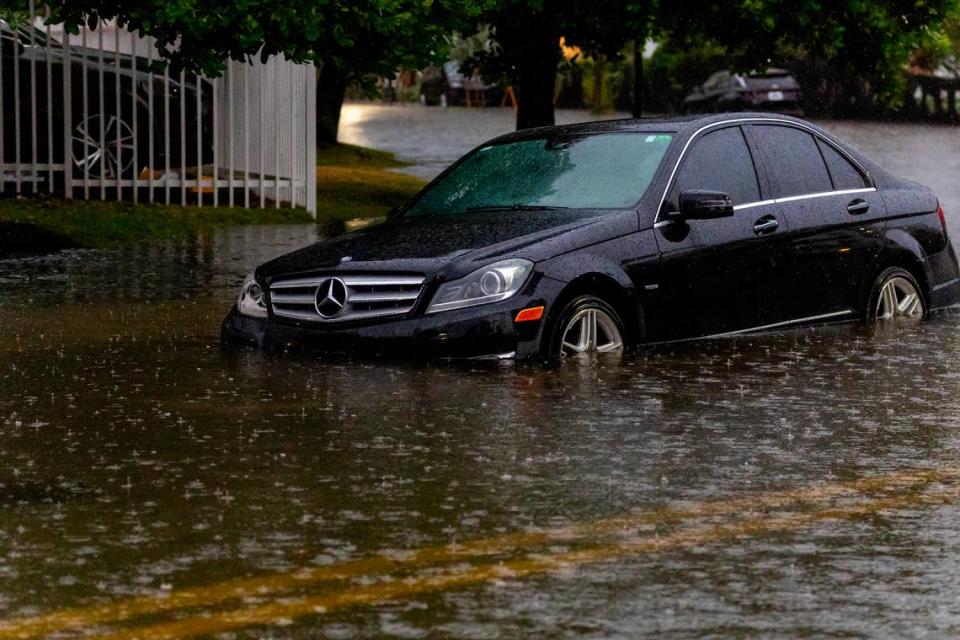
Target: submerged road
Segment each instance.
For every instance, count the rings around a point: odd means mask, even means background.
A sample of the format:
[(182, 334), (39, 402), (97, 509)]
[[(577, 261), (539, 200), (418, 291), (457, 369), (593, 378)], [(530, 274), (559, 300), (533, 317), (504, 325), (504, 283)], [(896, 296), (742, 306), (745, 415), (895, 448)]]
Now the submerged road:
[[(568, 363), (558, 369), (529, 366), (462, 367), (221, 353), (216, 331), (242, 277), (255, 264), (315, 239), (316, 228), (295, 226), (228, 229), (194, 238), (107, 252), (82, 251), (0, 264), (0, 638), (335, 638), (950, 637), (960, 634), (960, 319), (947, 314), (897, 334), (870, 334), (853, 325), (663, 346), (620, 359)], [(960, 150), (953, 128), (842, 124), (862, 137), (845, 136), (897, 171), (881, 154), (899, 139), (895, 161), (930, 172), (928, 184), (953, 182)], [(510, 114), (349, 105), (370, 116), (347, 124), (359, 144), (385, 139), (391, 112), (397, 140), (436, 116), (460, 123), (437, 134), (452, 141), (456, 128)]]
[[(896, 473), (853, 482), (820, 485), (803, 489), (769, 492), (729, 501), (717, 501), (565, 526), (560, 529), (525, 532), (434, 548), (418, 549), (393, 557), (384, 555), (174, 591), (158, 596), (134, 598), (0, 623), (0, 638), (22, 639), (156, 615), (230, 603), (234, 608), (183, 615), (180, 619), (131, 627), (94, 637), (103, 640), (146, 640), (200, 636), (264, 624), (291, 625), (296, 618), (417, 597), (429, 593), (473, 586), (479, 583), (514, 580), (546, 573), (569, 572), (584, 564), (610, 563), (634, 555), (661, 554), (713, 544), (728, 544), (747, 537), (773, 534), (822, 522), (871, 518), (892, 510), (949, 504), (960, 498), (960, 466)], [(268, 601), (264, 604), (237, 605), (250, 598)], [(366, 577), (363, 586), (343, 584)]]

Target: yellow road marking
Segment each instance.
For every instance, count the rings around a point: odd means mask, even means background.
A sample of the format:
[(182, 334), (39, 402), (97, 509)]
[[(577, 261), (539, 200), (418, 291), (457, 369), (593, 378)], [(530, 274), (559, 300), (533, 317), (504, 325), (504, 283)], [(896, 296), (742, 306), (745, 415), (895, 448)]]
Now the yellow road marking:
[(23, 639), (46, 635), (69, 628), (85, 627), (188, 608), (215, 605), (247, 596), (265, 596), (359, 576), (389, 573), (407, 567), (423, 567), (534, 548), (556, 542), (587, 542), (596, 537), (630, 534), (637, 526), (666, 524), (780, 508), (799, 503), (818, 503), (842, 497), (882, 491), (892, 491), (936, 481), (942, 482), (960, 479), (960, 466), (921, 470), (912, 470), (853, 481), (763, 493), (736, 499), (700, 503), (685, 507), (660, 509), (633, 515), (577, 524), (551, 530), (517, 533), (460, 544), (414, 550), (405, 557), (395, 558), (377, 556), (348, 561), (334, 565), (232, 580), (206, 586), (192, 587), (166, 594), (133, 598), (86, 607), (69, 609), (33, 617), (0, 621), (0, 640)]
[(349, 607), (399, 599), (439, 591), (466, 587), (495, 580), (512, 579), (632, 556), (672, 550), (735, 538), (753, 536), (796, 528), (822, 520), (847, 520), (873, 515), (878, 512), (911, 506), (948, 503), (960, 497), (960, 486), (924, 494), (874, 499), (865, 503), (776, 518), (756, 517), (740, 523), (706, 526), (658, 537), (648, 537), (593, 548), (507, 562), (475, 566), (463, 571), (420, 577), (407, 580), (397, 579), (326, 595), (302, 597), (249, 608), (215, 613), (121, 631), (91, 638), (86, 640), (166, 640), (218, 633), (259, 624), (268, 624)]

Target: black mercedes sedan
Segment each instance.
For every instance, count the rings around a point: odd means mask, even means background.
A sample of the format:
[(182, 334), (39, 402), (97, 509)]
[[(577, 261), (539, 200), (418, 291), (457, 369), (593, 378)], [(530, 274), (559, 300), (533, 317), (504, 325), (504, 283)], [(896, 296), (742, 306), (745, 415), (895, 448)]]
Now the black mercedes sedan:
[(245, 280), (235, 306), (222, 324), (223, 340), (275, 347), (459, 357), (549, 359), (586, 353), (618, 352), (632, 345), (783, 328), (816, 323), (860, 321), (895, 327), (960, 302), (960, 271), (939, 201), (928, 188), (893, 176), (821, 129), (799, 119), (765, 114), (732, 114), (693, 118), (623, 120), (526, 130), (499, 137), (464, 156), (380, 224), (317, 243), (264, 264)]

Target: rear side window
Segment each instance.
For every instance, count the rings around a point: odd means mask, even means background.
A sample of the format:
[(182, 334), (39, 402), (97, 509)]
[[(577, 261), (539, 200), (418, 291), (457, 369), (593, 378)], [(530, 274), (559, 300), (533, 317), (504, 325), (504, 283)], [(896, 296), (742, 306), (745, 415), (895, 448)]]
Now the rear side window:
[(822, 153), (831, 177), (834, 190), (859, 189), (868, 186), (866, 179), (855, 166), (830, 145), (817, 138), (817, 143)]
[(768, 171), (775, 197), (786, 197), (826, 192), (833, 190), (829, 173), (813, 136), (805, 131), (786, 126), (756, 125), (752, 128), (756, 134), (758, 143), (766, 160)]
[(678, 175), (677, 186), (679, 191), (697, 189), (727, 192), (733, 201), (734, 205), (760, 201), (760, 194), (757, 177), (753, 162), (742, 132), (739, 127), (731, 127), (708, 133), (694, 143), (687, 153), (683, 164)]

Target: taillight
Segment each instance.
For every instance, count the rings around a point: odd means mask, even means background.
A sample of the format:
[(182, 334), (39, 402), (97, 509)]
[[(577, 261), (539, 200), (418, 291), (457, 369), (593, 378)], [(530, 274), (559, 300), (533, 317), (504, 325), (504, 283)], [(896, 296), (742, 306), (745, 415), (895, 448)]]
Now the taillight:
[(945, 217), (945, 213), (942, 205), (938, 205), (937, 214), (941, 223), (943, 229), (945, 234), (947, 231), (947, 226)]

